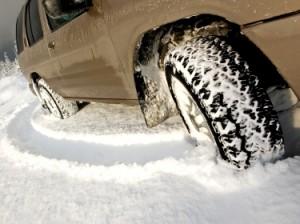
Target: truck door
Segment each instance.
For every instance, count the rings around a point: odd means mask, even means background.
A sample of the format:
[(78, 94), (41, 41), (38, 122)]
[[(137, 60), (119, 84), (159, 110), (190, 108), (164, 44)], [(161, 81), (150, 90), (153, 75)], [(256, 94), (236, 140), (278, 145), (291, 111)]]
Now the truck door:
[(92, 100), (95, 99), (127, 99), (130, 97), (127, 93), (128, 84), (113, 47), (106, 28), (100, 6), (96, 4), (87, 10), (77, 12), (66, 16), (69, 18), (63, 18), (53, 19), (47, 15), (49, 33), (48, 38), (48, 46), (51, 57), (56, 59), (59, 63), (59, 75), (62, 77), (61, 92), (64, 97), (71, 98)]

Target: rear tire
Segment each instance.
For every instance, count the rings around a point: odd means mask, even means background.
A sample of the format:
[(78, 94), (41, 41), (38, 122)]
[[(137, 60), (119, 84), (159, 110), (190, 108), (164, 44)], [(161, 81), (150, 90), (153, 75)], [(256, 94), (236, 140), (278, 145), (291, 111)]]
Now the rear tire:
[(61, 119), (65, 119), (70, 117), (78, 112), (79, 109), (76, 101), (67, 100), (62, 97), (49, 87), (45, 80), (41, 79), (39, 79), (37, 85), (38, 83), (38, 89), (42, 102), (42, 106), (46, 109), (54, 116)]
[[(257, 77), (236, 51), (234, 51), (225, 38), (209, 36), (204, 38), (196, 38), (172, 50), (165, 59), (165, 68), (170, 89), (179, 111), (187, 128), (196, 138), (205, 135), (214, 141), (218, 147), (221, 157), (238, 168), (247, 168), (259, 160), (264, 161), (273, 161), (278, 158), (284, 153), (284, 149), (282, 133), (278, 117), (266, 92), (261, 86)], [(201, 113), (196, 113), (201, 115), (200, 123), (194, 122), (195, 118), (190, 109), (182, 101), (191, 98), (195, 105)]]

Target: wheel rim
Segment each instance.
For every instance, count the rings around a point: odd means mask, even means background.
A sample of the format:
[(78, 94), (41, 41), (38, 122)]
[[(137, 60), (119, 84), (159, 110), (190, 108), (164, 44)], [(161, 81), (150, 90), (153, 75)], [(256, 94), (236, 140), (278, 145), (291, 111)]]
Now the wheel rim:
[(177, 78), (172, 76), (171, 80), (172, 90), (175, 97), (178, 108), (185, 123), (191, 136), (199, 142), (205, 140), (212, 142), (216, 145), (215, 139), (210, 129), (206, 119), (199, 107), (192, 96), (187, 89)]
[(41, 97), (42, 98), (50, 113), (54, 115), (56, 117), (61, 118), (61, 113), (56, 103), (51, 95), (45, 88), (41, 87), (40, 89), (40, 93)]

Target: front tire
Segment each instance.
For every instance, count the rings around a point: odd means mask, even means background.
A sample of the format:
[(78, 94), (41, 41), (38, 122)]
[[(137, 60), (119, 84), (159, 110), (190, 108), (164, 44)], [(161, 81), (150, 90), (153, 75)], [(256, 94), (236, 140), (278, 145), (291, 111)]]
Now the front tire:
[(44, 79), (39, 79), (37, 84), (38, 86), (39, 95), (40, 95), (42, 102), (41, 102), (43, 107), (49, 111), (53, 116), (60, 119), (64, 119), (68, 118), (77, 113), (79, 109), (76, 101), (67, 100), (62, 97), (49, 87), (49, 86), (45, 81)]
[[(170, 89), (179, 111), (187, 128), (193, 136), (199, 139), (206, 135), (210, 139), (218, 146), (220, 154), (225, 160), (239, 168), (246, 168), (254, 164), (257, 160), (266, 161), (272, 161), (280, 157), (284, 152), (283, 138), (281, 129), (277, 115), (266, 92), (260, 85), (258, 78), (236, 51), (234, 51), (225, 38), (211, 36), (202, 38), (196, 38), (180, 46), (175, 47), (168, 55), (165, 59), (165, 69)], [(191, 107), (185, 105), (188, 98), (190, 102)], [(199, 112), (193, 114), (191, 110)]]

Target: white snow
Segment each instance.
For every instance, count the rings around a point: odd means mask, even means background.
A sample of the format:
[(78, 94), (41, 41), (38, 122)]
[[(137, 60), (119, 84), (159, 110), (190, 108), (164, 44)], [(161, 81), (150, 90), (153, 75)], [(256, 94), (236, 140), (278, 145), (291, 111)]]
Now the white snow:
[(25, 81), (15, 65), (13, 69), (9, 69), (0, 77), (0, 224), (15, 223), (125, 223), (223, 223), (261, 223), (298, 224), (300, 219), (300, 106), (280, 113), (281, 120), (286, 138), (287, 150), (286, 158), (273, 164), (258, 165), (245, 171), (238, 172), (216, 157), (215, 147), (204, 141), (195, 149), (193, 140), (188, 137), (178, 117), (154, 129), (147, 129), (137, 106), (133, 107), (117, 105), (91, 104), (70, 119), (61, 122), (42, 113), (37, 102), (28, 89)]

